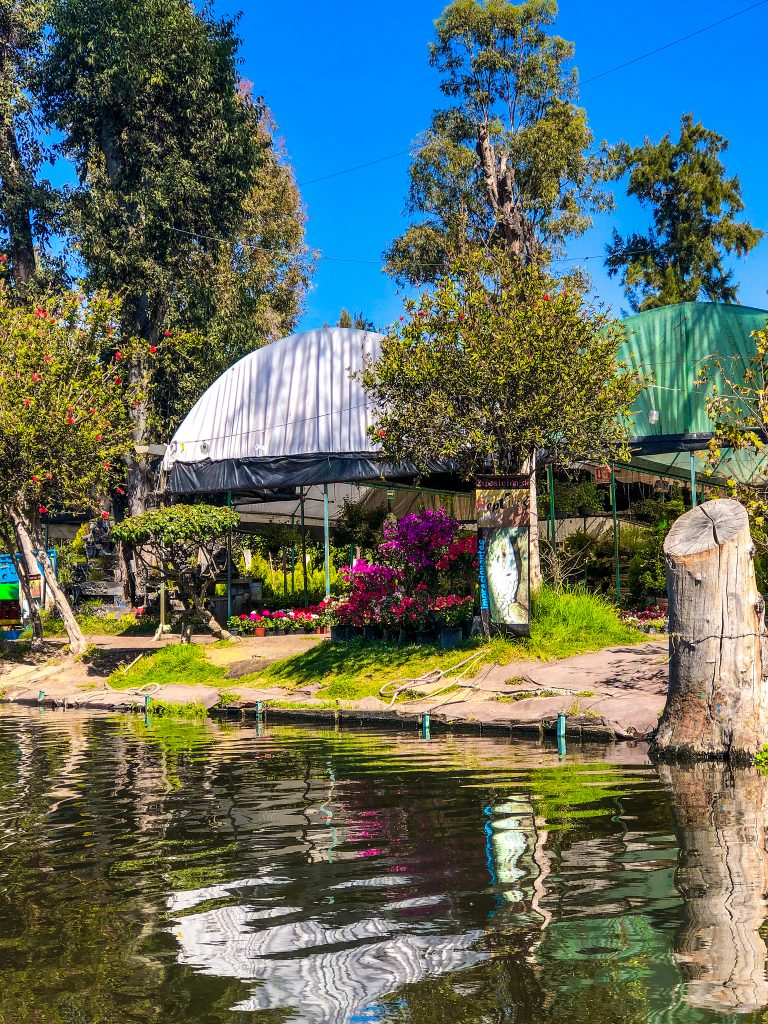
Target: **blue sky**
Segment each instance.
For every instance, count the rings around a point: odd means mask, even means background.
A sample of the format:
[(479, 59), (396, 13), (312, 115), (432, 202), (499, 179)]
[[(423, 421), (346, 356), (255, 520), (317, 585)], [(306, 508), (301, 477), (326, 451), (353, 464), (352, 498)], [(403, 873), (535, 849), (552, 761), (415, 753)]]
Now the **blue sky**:
[[(432, 110), (441, 103), (436, 74), (429, 68), (427, 49), (443, 0), (390, 0), (386, 3), (297, 0), (289, 4), (216, 0), (218, 14), (232, 14), (244, 7), (241, 22), (243, 73), (272, 110), (306, 205), (308, 243), (322, 252), (300, 327), (306, 329), (335, 321), (342, 306), (361, 310), (380, 327), (398, 316), (402, 299), (392, 281), (381, 272), (381, 252), (406, 224), (403, 214), (409, 159), (407, 154), (351, 173), (319, 181), (313, 179), (408, 148), (429, 123)], [(754, 225), (768, 230), (768, 134), (765, 127), (764, 47), (768, 32), (768, 3), (722, 25), (583, 87), (581, 98), (597, 140), (641, 142), (646, 135), (655, 141), (670, 129), (676, 134), (682, 112), (689, 112), (731, 141), (725, 156), (727, 170), (740, 176), (749, 219)], [(646, 0), (642, 5), (621, 0), (562, 0), (556, 31), (576, 44), (576, 60), (582, 81), (748, 6), (751, 0)], [(600, 217), (588, 234), (570, 244), (569, 256), (585, 258), (597, 295), (619, 313), (627, 306), (619, 283), (606, 277), (601, 258), (614, 226), (623, 234), (648, 222), (636, 202), (623, 197), (619, 182), (616, 211)], [(741, 303), (768, 308), (768, 239), (735, 267)]]

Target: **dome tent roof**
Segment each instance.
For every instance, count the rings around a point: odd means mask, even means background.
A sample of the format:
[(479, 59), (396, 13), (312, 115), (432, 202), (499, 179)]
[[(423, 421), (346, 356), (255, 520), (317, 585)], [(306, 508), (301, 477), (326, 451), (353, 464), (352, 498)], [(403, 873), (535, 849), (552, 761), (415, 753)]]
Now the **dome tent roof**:
[(281, 487), (378, 478), (384, 469), (366, 431), (374, 419), (358, 375), (366, 357), (376, 359), (380, 352), (381, 334), (334, 326), (297, 334), (255, 350), (228, 369), (202, 396), (178, 428), (166, 452), (163, 463), (171, 492), (257, 491)]

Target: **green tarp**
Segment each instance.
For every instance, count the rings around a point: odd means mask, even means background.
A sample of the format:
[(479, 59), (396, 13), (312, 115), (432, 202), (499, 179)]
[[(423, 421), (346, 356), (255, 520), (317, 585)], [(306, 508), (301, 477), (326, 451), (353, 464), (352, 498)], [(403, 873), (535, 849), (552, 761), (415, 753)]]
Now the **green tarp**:
[[(695, 387), (700, 370), (710, 364), (715, 353), (733, 377), (739, 380), (754, 351), (754, 341), (750, 336), (752, 331), (765, 328), (768, 311), (744, 306), (697, 302), (661, 307), (625, 319), (627, 335), (621, 354), (622, 361), (653, 379), (654, 384), (641, 394), (634, 411), (633, 440), (637, 453), (632, 460), (632, 467), (687, 478), (690, 474), (690, 451), (706, 451), (712, 431), (712, 422), (706, 412), (707, 387)], [(727, 452), (717, 469), (715, 479), (722, 481), (732, 476), (743, 482), (763, 484), (768, 482), (768, 455)], [(705, 467), (705, 461), (700, 458), (696, 460), (700, 473)], [(653, 422), (652, 409), (658, 411), (658, 422)]]

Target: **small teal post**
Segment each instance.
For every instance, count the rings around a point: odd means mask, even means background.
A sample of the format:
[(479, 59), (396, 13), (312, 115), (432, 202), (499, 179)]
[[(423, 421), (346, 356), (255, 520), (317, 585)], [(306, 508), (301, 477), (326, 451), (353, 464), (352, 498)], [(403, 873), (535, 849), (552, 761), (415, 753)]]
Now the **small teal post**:
[(259, 720), (263, 714), (263, 701), (256, 701), (256, 713)]
[(330, 598), (330, 551), (329, 528), (329, 499), (328, 486), (326, 482), (323, 493), (324, 497), (324, 516), (323, 520), (324, 534), (324, 556), (325, 578), (325, 594), (326, 598)]
[(615, 591), (617, 604), (620, 600), (621, 593), (620, 576), (619, 553), (619, 533), (617, 513), (615, 470), (611, 467), (610, 478), (610, 490), (613, 524), (614, 555), (615, 567)]
[(145, 695), (144, 701), (145, 707), (145, 713), (148, 713), (150, 709), (151, 701), (152, 700), (151, 695)]
[(690, 452), (690, 468), (691, 490), (692, 509), (697, 506), (697, 497), (696, 488), (697, 484), (695, 456), (694, 452)]
[(566, 752), (565, 739), (566, 717), (565, 713), (562, 712), (558, 714), (557, 723), (557, 732), (558, 756), (564, 756)]
[(430, 738), (430, 727), (431, 721), (429, 713), (423, 713), (422, 718), (422, 734), (423, 738), (428, 739)]

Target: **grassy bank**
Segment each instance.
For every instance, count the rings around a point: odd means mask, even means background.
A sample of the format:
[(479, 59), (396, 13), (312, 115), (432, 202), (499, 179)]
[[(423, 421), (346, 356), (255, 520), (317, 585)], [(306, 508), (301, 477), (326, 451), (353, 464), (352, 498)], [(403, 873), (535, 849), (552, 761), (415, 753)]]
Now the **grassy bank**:
[[(648, 637), (622, 623), (613, 605), (600, 597), (585, 591), (557, 592), (545, 587), (533, 600), (531, 638), (509, 639), (498, 637), (487, 642), (478, 637), (449, 652), (430, 646), (404, 646), (382, 642), (372, 643), (355, 642), (340, 644), (325, 642), (238, 679), (237, 686), (276, 686), (293, 688), (323, 683), (316, 696), (320, 700), (352, 700), (378, 694), (381, 686), (387, 681), (417, 678), (434, 669), (448, 669), (473, 654), (478, 654), (472, 665), (472, 673), (487, 664), (502, 664), (529, 659), (549, 661), (614, 646), (644, 642)], [(204, 647), (192, 645), (173, 645), (143, 658), (127, 669), (116, 671), (108, 680), (116, 688), (140, 687), (149, 683), (221, 685), (228, 669), (210, 663)]]

